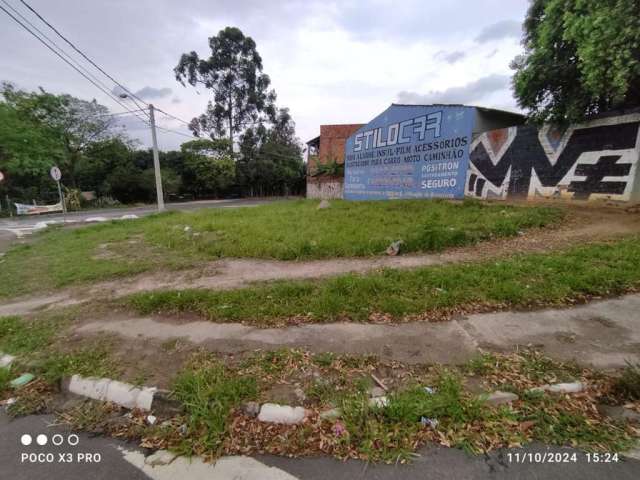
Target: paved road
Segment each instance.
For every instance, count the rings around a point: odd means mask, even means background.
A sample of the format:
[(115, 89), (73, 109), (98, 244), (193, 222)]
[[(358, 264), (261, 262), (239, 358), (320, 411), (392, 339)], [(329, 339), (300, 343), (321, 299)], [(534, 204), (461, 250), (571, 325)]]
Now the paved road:
[[(118, 218), (124, 215), (134, 214), (138, 216), (143, 216), (157, 212), (155, 205), (144, 205), (146, 206), (128, 207), (108, 209), (85, 210), (77, 212), (68, 212), (65, 217), (61, 214), (46, 214), (31, 216), (24, 216), (0, 219), (0, 229), (12, 226), (24, 226), (33, 225), (39, 222), (48, 221), (61, 221), (64, 219), (80, 222), (92, 217)], [(228, 199), (224, 200), (208, 200), (165, 204), (167, 210), (192, 210), (202, 208), (224, 208), (257, 205), (273, 201), (272, 199)]]
[[(33, 233), (35, 227), (43, 222), (62, 223), (82, 223), (93, 218), (115, 219), (120, 218), (124, 215), (135, 215), (140, 217), (155, 213), (158, 209), (153, 205), (137, 207), (128, 207), (112, 209), (87, 210), (78, 212), (71, 212), (65, 215), (59, 214), (51, 214), (5, 218), (0, 219), (0, 252), (6, 251), (9, 246), (17, 239)], [(182, 211), (193, 210), (203, 208), (227, 208), (248, 207), (266, 203), (279, 199), (231, 199), (229, 200), (211, 200), (166, 204), (166, 209)]]
[[(196, 459), (179, 458), (169, 465), (152, 467), (145, 464), (145, 454), (130, 443), (79, 433), (77, 446), (68, 446), (71, 432), (51, 425), (54, 419), (50, 416), (30, 416), (12, 420), (0, 412), (0, 478), (15, 480), (84, 480), (90, 478), (94, 480), (168, 480), (178, 478), (182, 480), (224, 480), (228, 479), (241, 480), (349, 480), (362, 479), (385, 480), (442, 479), (545, 479), (584, 480), (608, 478), (620, 480), (640, 478), (640, 461), (621, 457), (618, 463), (597, 464), (589, 463), (584, 453), (566, 448), (548, 448), (542, 445), (534, 445), (526, 448), (498, 451), (485, 456), (471, 456), (459, 450), (440, 447), (428, 447), (410, 466), (394, 465), (372, 465), (357, 461), (343, 462), (325, 457), (294, 459), (273, 456), (243, 457), (226, 457), (214, 465), (205, 464)], [(567, 455), (576, 454), (576, 460), (568, 463), (539, 463), (527, 460), (526, 454), (553, 452)], [(34, 441), (28, 446), (21, 445), (21, 437), (28, 433)], [(57, 447), (52, 445), (56, 432), (62, 435), (63, 445)], [(36, 440), (39, 434), (47, 434), (47, 445), (39, 446)], [(523, 463), (516, 462), (515, 454), (526, 459)]]

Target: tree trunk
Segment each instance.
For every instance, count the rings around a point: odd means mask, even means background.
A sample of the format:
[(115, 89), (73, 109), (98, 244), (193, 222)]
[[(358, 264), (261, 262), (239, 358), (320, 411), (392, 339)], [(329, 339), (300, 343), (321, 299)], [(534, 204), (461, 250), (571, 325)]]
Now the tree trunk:
[(229, 130), (229, 134), (230, 146), (229, 144), (230, 152), (231, 156), (233, 157), (233, 105), (231, 96), (230, 95), (228, 106), (228, 114)]

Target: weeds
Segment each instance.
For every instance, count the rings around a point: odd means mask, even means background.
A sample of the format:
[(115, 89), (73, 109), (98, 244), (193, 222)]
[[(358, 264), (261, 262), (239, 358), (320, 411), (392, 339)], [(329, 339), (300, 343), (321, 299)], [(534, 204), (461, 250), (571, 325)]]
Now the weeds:
[(6, 368), (0, 367), (0, 398), (5, 391), (9, 389), (9, 383), (14, 377), (10, 368)]
[(368, 321), (372, 318), (390, 321), (408, 319), (440, 319), (461, 310), (481, 311), (519, 307), (536, 307), (574, 302), (592, 295), (613, 295), (636, 289), (640, 284), (640, 243), (635, 236), (621, 241), (575, 247), (563, 252), (521, 255), (503, 260), (423, 268), (412, 270), (388, 270), (364, 275), (350, 274), (322, 280), (261, 283), (247, 288), (224, 291), (192, 290), (138, 293), (123, 301), (144, 315), (155, 312), (193, 312), (215, 322), (249, 321), (259, 325), (278, 325), (291, 318), (297, 322)]
[(104, 377), (108, 377), (113, 378), (117, 372), (117, 367), (109, 361), (108, 350), (105, 348), (83, 348), (67, 353), (63, 353), (55, 352), (42, 361), (35, 364), (33, 369), (37, 372), (47, 381), (51, 383), (58, 381), (64, 377), (76, 374), (83, 376)]
[(614, 392), (624, 398), (632, 400), (640, 400), (640, 364), (633, 364), (629, 362), (624, 369), (620, 378), (615, 381), (614, 388)]
[(188, 369), (182, 372), (176, 380), (174, 387), (174, 393), (176, 398), (183, 403), (187, 414), (188, 435), (183, 443), (177, 448), (183, 453), (190, 453), (218, 452), (223, 441), (227, 427), (228, 417), (232, 408), (238, 407), (243, 400), (255, 398), (257, 394), (256, 380), (248, 377), (240, 377), (235, 375), (218, 362), (209, 362), (204, 365)]
[(21, 354), (30, 353), (42, 349), (49, 344), (58, 328), (57, 322), (44, 320), (28, 322), (16, 316), (0, 317), (0, 351), (16, 355)]

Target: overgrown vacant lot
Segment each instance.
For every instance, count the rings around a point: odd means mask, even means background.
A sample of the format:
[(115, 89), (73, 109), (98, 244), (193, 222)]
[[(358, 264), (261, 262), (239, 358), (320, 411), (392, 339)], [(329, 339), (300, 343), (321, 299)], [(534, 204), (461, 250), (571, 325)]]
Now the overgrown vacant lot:
[(333, 201), (328, 209), (317, 210), (318, 201), (301, 200), (274, 203), (257, 207), (236, 209), (205, 209), (194, 212), (173, 212), (135, 220), (113, 222), (70, 230), (57, 229), (44, 233), (31, 244), (20, 246), (9, 251), (0, 265), (0, 298), (152, 270), (185, 268), (203, 261), (223, 257), (245, 257), (293, 260), (356, 256), (381, 255), (392, 241), (403, 240), (403, 252), (426, 252), (470, 244), (486, 239), (514, 235), (524, 229), (554, 224), (563, 217), (561, 209), (538, 206), (510, 206), (467, 201), (456, 203), (441, 201), (354, 202)]
[(276, 325), (285, 322), (327, 322), (339, 320), (360, 321), (410, 320), (415, 318), (440, 319), (458, 311), (477, 311), (571, 303), (593, 296), (619, 294), (637, 289), (640, 284), (640, 239), (634, 236), (620, 241), (580, 246), (548, 254), (524, 254), (500, 260), (422, 268), (413, 270), (386, 270), (364, 275), (352, 274), (316, 281), (293, 281), (266, 283), (231, 291), (192, 290), (139, 293), (126, 301), (141, 313), (162, 312), (169, 313), (192, 312), (216, 322), (242, 321), (259, 325)]

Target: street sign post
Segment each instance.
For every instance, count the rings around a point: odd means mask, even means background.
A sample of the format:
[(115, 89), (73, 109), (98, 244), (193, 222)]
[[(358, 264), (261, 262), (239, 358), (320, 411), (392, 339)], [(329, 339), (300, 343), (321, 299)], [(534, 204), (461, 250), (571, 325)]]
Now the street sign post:
[(50, 170), (50, 175), (53, 180), (56, 181), (61, 205), (64, 214), (66, 214), (66, 208), (64, 198), (61, 187), (60, 180), (62, 176), (61, 170), (57, 166), (53, 166)]

